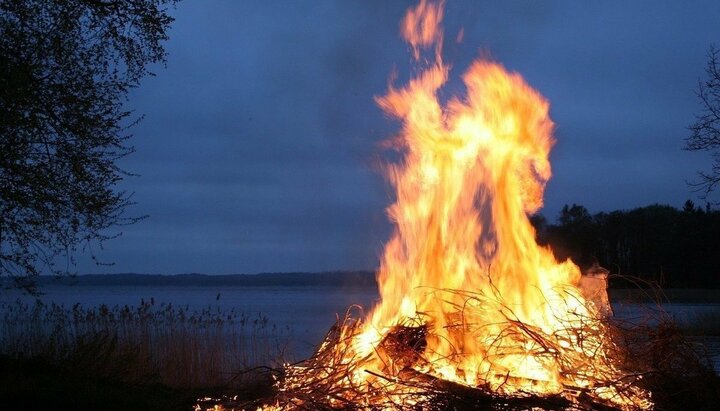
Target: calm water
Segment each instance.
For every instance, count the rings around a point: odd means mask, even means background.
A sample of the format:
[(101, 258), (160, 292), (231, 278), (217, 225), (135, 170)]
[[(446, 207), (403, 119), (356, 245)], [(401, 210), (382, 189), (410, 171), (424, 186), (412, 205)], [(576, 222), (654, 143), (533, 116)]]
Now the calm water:
[[(369, 309), (374, 305), (378, 297), (376, 289), (368, 287), (349, 288), (331, 287), (221, 287), (119, 286), (45, 286), (42, 300), (47, 303), (53, 302), (69, 307), (78, 302), (86, 307), (102, 305), (136, 306), (145, 301), (153, 299), (156, 305), (167, 304), (192, 310), (210, 309), (224, 311), (234, 310), (252, 316), (265, 315), (271, 324), (290, 329), (296, 356), (302, 358), (308, 357), (339, 316), (343, 316), (351, 305), (356, 304)], [(699, 316), (720, 313), (720, 304), (665, 304), (658, 306), (643, 304), (613, 304), (615, 315), (623, 319), (642, 321), (658, 311), (664, 311), (679, 322), (690, 322)], [(713, 356), (716, 369), (720, 371), (720, 338), (714, 337), (703, 341)], [(32, 302), (31, 298), (15, 292), (0, 292), (0, 301), (13, 301), (18, 298)]]
[[(679, 325), (691, 325), (699, 323), (710, 327), (709, 322), (720, 318), (720, 304), (700, 303), (679, 303), (645, 304), (633, 303), (629, 304), (613, 304), (614, 316), (631, 324), (644, 324), (656, 322), (661, 318), (669, 318)], [(720, 374), (720, 336), (696, 336), (688, 338), (696, 350), (703, 355), (708, 354), (716, 373)], [(716, 329), (720, 324), (715, 324)]]
[[(185, 287), (159, 286), (48, 286), (41, 289), (44, 294), (41, 298), (44, 303), (54, 303), (70, 307), (78, 302), (85, 307), (99, 306), (103, 304), (110, 306), (137, 306), (152, 299), (155, 305), (168, 304), (196, 311), (208, 308), (225, 312), (233, 309), (252, 318), (258, 315), (267, 316), (269, 323), (284, 329), (290, 328), (294, 352), (300, 359), (310, 355), (339, 316), (343, 316), (351, 305), (356, 304), (366, 308), (372, 307), (377, 299), (377, 290), (369, 287), (348, 288), (334, 287)], [(19, 298), (32, 303), (32, 298), (12, 292), (0, 293), (0, 300), (13, 301)]]

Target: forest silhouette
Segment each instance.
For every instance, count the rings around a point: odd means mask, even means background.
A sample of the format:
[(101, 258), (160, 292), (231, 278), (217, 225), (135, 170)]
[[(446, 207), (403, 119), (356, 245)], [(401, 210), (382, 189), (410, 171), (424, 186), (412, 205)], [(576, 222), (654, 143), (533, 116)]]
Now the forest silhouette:
[(592, 214), (582, 205), (575, 204), (563, 206), (554, 224), (541, 215), (535, 215), (531, 219), (537, 231), (538, 243), (550, 246), (559, 260), (569, 258), (585, 270), (597, 264), (610, 271), (610, 287), (629, 287), (633, 283), (651, 283), (666, 288), (720, 288), (720, 270), (716, 262), (720, 251), (720, 212), (707, 205), (702, 209), (688, 199), (682, 209), (656, 204), (629, 210), (622, 210)]

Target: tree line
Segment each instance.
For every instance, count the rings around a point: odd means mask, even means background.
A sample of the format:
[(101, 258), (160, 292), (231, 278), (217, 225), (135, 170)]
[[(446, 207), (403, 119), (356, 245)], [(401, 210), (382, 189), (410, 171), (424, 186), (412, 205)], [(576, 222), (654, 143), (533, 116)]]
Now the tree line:
[(717, 260), (720, 255), (720, 210), (713, 210), (709, 204), (702, 208), (688, 200), (682, 209), (656, 204), (629, 210), (622, 210), (592, 214), (583, 206), (578, 204), (564, 205), (554, 224), (541, 215), (535, 215), (531, 219), (536, 229), (538, 242), (543, 245), (549, 245), (558, 259), (571, 259), (583, 269), (598, 264), (617, 276), (611, 276), (610, 287), (627, 286), (635, 278), (669, 288), (711, 287), (720, 289), (720, 267)]

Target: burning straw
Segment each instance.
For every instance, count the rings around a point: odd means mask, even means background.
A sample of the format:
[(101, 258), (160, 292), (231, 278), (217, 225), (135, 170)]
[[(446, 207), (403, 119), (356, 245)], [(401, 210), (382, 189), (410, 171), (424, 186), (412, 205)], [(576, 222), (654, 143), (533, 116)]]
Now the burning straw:
[[(277, 409), (458, 409), (478, 407), (489, 409), (527, 409), (531, 407), (546, 409), (646, 409), (650, 403), (637, 386), (642, 374), (618, 371), (615, 364), (627, 362), (622, 349), (606, 336), (617, 333), (610, 326), (596, 319), (579, 316), (564, 329), (549, 333), (520, 321), (508, 309), (504, 322), (492, 325), (502, 330), (493, 341), (487, 342), (486, 356), (492, 361), (515, 355), (529, 356), (557, 364), (568, 381), (580, 379), (588, 382), (584, 387), (565, 385), (556, 393), (540, 394), (532, 391), (533, 386), (544, 382), (517, 377), (508, 369), (500, 376), (497, 368), (491, 368), (492, 375), (478, 376), (480, 384), (469, 386), (435, 376), (437, 365), (428, 360), (427, 341), (436, 337), (423, 314), (405, 323), (392, 326), (371, 354), (361, 358), (352, 348), (363, 332), (363, 323), (350, 311), (331, 330), (313, 357), (299, 364), (286, 367), (275, 400)], [(487, 304), (495, 306), (498, 295), (484, 295), (455, 290), (433, 290), (435, 294), (461, 293), (468, 303), (457, 309), (456, 322), (448, 325), (456, 332), (479, 336), (485, 335), (481, 329), (489, 325), (467, 321)], [(528, 387), (528, 391), (518, 390), (505, 391), (503, 386), (511, 384)], [(378, 357), (382, 364), (377, 371), (372, 363)], [(464, 356), (462, 347), (456, 347), (455, 356)], [(458, 358), (446, 358), (449, 363), (458, 362)], [(596, 346), (598, 340), (611, 347)], [(583, 361), (578, 361), (576, 357), (590, 355)], [(567, 344), (568, 339), (576, 340), (576, 345)], [(612, 379), (607, 378), (608, 370), (613, 370)], [(518, 352), (518, 347), (525, 347), (524, 352)], [(516, 343), (508, 347), (507, 340)], [(500, 379), (500, 384), (488, 383)], [(598, 333), (606, 334), (599, 339)], [(460, 370), (469, 373), (473, 370)]]
[[(542, 395), (530, 393), (507, 395), (485, 385), (468, 386), (436, 377), (424, 371), (428, 367), (425, 352), (430, 334), (426, 316), (421, 316), (408, 323), (392, 326), (371, 354), (361, 358), (351, 345), (363, 332), (365, 314), (360, 307), (354, 306), (332, 328), (314, 355), (301, 363), (287, 365), (277, 373), (276, 392), (272, 396), (252, 401), (224, 400), (206, 401), (202, 409), (248, 410), (259, 408), (285, 410), (408, 410), (449, 410), (476, 409), (499, 410), (610, 410), (647, 408), (647, 402), (627, 403), (621, 407), (599, 396), (594, 390), (566, 385), (560, 393)], [(708, 364), (665, 313), (653, 310), (630, 322), (614, 318), (596, 319), (578, 318), (582, 325), (567, 331), (587, 339), (595, 339), (597, 333), (604, 333), (605, 341), (611, 341), (612, 350), (598, 351), (600, 368), (590, 367), (582, 372), (590, 377), (595, 388), (614, 387), (622, 398), (631, 399), (643, 392), (639, 387), (652, 391), (656, 408), (666, 410), (684, 409), (711, 410), (720, 400), (720, 381)], [(557, 335), (550, 335), (508, 317), (501, 326), (505, 333), (536, 342), (538, 348), (535, 354), (543, 353), (554, 360), (562, 362), (566, 353)], [(615, 379), (597, 378), (603, 368), (622, 364), (622, 369)], [(365, 367), (374, 355), (384, 358), (384, 372), (373, 371)], [(469, 301), (463, 308), (476, 307), (473, 301), (494, 298), (460, 291)], [(352, 383), (359, 374), (367, 374), (372, 381), (366, 385)], [(477, 325), (459, 322), (456, 327), (471, 330)], [(428, 290), (437, 294), (454, 293), (458, 290)], [(565, 372), (577, 375), (581, 370), (569, 368)], [(494, 350), (505, 353), (505, 348), (498, 345)], [(610, 351), (611, 356), (599, 354)], [(507, 373), (508, 381), (513, 377)]]
[(419, 71), (403, 88), (391, 86), (387, 94), (376, 99), (382, 110), (402, 121), (402, 129), (389, 145), (401, 154), (402, 161), (388, 166), (388, 177), (396, 192), (395, 202), (387, 210), (396, 230), (386, 245), (377, 276), (381, 301), (366, 317), (351, 310), (327, 335), (312, 359), (285, 367), (272, 409), (444, 409), (448, 408), (547, 409), (652, 409), (651, 394), (642, 387), (643, 367), (625, 370), (627, 352), (607, 318), (606, 276), (584, 277), (571, 261), (558, 262), (550, 249), (538, 246), (528, 216), (542, 207), (545, 184), (552, 174), (548, 155), (554, 142), (548, 102), (520, 76), (493, 62), (478, 60), (463, 75), (467, 95), (443, 102), (438, 96), (451, 71), (442, 58), (442, 31), (443, 3), (423, 0), (407, 12), (400, 31), (411, 46)]

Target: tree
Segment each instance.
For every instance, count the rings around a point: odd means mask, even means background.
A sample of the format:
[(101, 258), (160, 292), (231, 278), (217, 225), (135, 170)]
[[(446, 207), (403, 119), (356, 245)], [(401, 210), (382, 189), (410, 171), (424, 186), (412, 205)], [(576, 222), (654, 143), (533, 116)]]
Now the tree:
[(709, 151), (713, 159), (710, 171), (699, 171), (699, 180), (690, 184), (707, 196), (720, 182), (720, 51), (715, 46), (711, 46), (708, 52), (708, 60), (705, 70), (706, 78), (699, 81), (697, 92), (702, 107), (701, 112), (697, 115), (694, 123), (689, 127), (691, 134), (686, 140), (685, 149), (694, 151), (698, 150)]
[(561, 259), (568, 258), (572, 258), (574, 262), (583, 268), (591, 266), (596, 261), (596, 255), (595, 244), (597, 240), (597, 231), (592, 218), (589, 212), (584, 206), (576, 204), (572, 204), (572, 206), (564, 205), (557, 219), (558, 225), (551, 232), (551, 237), (558, 245), (558, 249), (556, 253)]
[(0, 0), (0, 277), (13, 278), (17, 284), (33, 291), (34, 277), (43, 272), (68, 273), (79, 247), (91, 246), (113, 237), (108, 231), (112, 226), (134, 223), (138, 218), (126, 217), (123, 212), (131, 203), (131, 195), (119, 189), (117, 184), (129, 174), (117, 166), (117, 160), (133, 152), (127, 129), (140, 120), (124, 107), (128, 91), (137, 86), (143, 77), (150, 75), (149, 65), (165, 62), (166, 54), (163, 46), (172, 19), (167, 11), (177, 0)]

